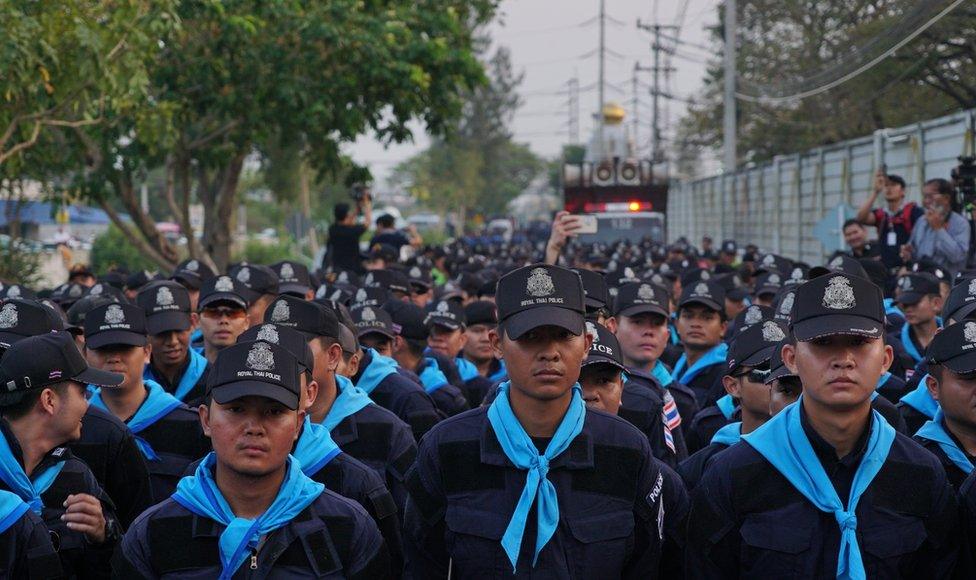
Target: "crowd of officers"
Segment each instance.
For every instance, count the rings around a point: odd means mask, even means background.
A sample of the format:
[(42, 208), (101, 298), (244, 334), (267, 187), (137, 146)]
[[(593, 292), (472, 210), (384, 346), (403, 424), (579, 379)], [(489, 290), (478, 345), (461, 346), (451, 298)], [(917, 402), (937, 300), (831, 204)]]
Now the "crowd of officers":
[(841, 255), (814, 267), (726, 240), (718, 248), (631, 242), (586, 246), (573, 241), (579, 218), (559, 213), (548, 244), (422, 247), (406, 261), (378, 242), (365, 257), (363, 271), (326, 267), (312, 273), (300, 263), (236, 264), (221, 274), (191, 259), (166, 276), (144, 272), (96, 277), (82, 267), (53, 292), (5, 285), (0, 310), (0, 574), (12, 578), (713, 578), (726, 577), (973, 578), (976, 570), (976, 273), (918, 260), (894, 276), (877, 260)]

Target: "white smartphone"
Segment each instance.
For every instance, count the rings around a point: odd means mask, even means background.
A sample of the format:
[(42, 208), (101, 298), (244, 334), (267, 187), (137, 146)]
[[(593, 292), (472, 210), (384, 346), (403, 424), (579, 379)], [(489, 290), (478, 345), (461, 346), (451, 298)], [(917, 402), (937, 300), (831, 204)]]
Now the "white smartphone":
[(596, 234), (598, 231), (598, 221), (595, 215), (583, 214), (579, 215), (580, 221), (580, 227), (577, 231), (578, 234)]

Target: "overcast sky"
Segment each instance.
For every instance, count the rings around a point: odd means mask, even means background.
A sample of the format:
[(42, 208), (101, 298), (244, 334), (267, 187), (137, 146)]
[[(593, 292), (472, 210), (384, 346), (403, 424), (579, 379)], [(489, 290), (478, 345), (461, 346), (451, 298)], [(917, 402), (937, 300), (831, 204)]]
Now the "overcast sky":
[[(569, 110), (565, 92), (567, 80), (576, 75), (580, 80), (580, 140), (585, 143), (593, 128), (592, 114), (598, 110), (598, 93), (595, 87), (598, 74), (599, 27), (597, 23), (599, 0), (502, 0), (497, 20), (489, 28), (495, 45), (507, 46), (511, 51), (514, 67), (526, 74), (519, 91), (525, 101), (512, 123), (516, 141), (528, 143), (535, 153), (554, 158), (568, 139)], [(713, 46), (707, 28), (717, 22), (717, 0), (607, 0), (606, 48), (606, 100), (619, 103), (626, 109), (628, 126), (633, 118), (632, 76), (635, 62), (647, 67), (652, 64), (651, 34), (637, 29), (636, 22), (681, 25), (678, 35), (683, 42), (670, 63), (676, 70), (671, 79), (671, 93), (680, 98), (692, 97), (701, 88), (706, 60), (718, 58), (709, 51), (690, 45)], [(385, 148), (373, 138), (362, 138), (346, 149), (357, 162), (369, 164), (380, 185), (394, 165), (426, 147), (428, 140), (418, 124), (414, 143)], [(639, 140), (644, 148), (649, 144), (652, 99), (648, 92), (653, 73), (640, 72)], [(661, 112), (667, 127), (673, 128), (686, 107), (680, 102), (661, 99)]]

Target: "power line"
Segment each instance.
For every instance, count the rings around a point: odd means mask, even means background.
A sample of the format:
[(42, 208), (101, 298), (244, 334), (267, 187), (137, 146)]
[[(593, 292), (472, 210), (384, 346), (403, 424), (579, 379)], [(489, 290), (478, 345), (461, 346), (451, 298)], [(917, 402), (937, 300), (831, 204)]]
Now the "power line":
[(792, 102), (824, 93), (864, 73), (889, 57), (916, 38), (966, 0), (956, 0), (920, 27), (884, 52), (856, 69), (842, 76), (815, 88), (783, 96), (752, 95), (739, 92), (735, 94), (736, 98), (748, 102), (767, 104), (782, 104)]

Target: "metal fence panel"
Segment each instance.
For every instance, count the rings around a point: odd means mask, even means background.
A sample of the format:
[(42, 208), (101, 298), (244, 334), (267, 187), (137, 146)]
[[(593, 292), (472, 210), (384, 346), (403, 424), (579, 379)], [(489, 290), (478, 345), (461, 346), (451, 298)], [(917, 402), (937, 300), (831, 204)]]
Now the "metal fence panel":
[(734, 237), (740, 244), (755, 243), (762, 249), (811, 263), (820, 263), (826, 256), (821, 243), (813, 234), (813, 228), (829, 210), (841, 203), (856, 207), (862, 203), (873, 187), (874, 173), (882, 163), (886, 164), (888, 173), (901, 175), (906, 180), (908, 201), (920, 201), (921, 186), (926, 180), (938, 177), (948, 178), (951, 169), (957, 165), (976, 111), (963, 111), (951, 115), (895, 129), (878, 130), (872, 135), (788, 156), (777, 156), (773, 161), (732, 173), (679, 183), (672, 186), (668, 204), (668, 230), (671, 241), (684, 236), (696, 243), (706, 234), (718, 240)]

